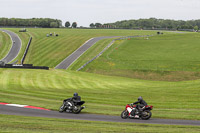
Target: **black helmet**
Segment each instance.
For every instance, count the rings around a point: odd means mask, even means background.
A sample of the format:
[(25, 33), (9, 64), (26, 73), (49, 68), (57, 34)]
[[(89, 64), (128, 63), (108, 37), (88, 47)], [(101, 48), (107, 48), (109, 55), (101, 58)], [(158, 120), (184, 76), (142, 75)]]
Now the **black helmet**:
[(74, 96), (78, 96), (78, 93), (74, 93)]
[(138, 96), (138, 101), (143, 100), (142, 96), (140, 96), (139, 98)]

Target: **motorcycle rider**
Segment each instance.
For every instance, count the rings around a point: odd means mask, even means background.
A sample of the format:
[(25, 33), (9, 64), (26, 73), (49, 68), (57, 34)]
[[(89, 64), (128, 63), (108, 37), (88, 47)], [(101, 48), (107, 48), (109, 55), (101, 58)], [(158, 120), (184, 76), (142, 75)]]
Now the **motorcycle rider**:
[(138, 104), (136, 106), (136, 108), (127, 108), (129, 113), (129, 116), (132, 117), (139, 118), (139, 116), (138, 115), (134, 115), (139, 113), (142, 112), (143, 108), (148, 105), (147, 104), (143, 99), (141, 95), (139, 98), (138, 96), (138, 101), (135, 102), (130, 105)]
[(146, 105), (147, 107), (147, 104), (143, 99), (141, 95), (139, 98), (138, 96), (138, 101), (137, 101), (132, 104), (137, 104), (136, 109), (140, 110), (138, 111), (142, 111), (142, 110)]
[(68, 106), (69, 104), (69, 108), (72, 108), (76, 103), (81, 101), (81, 97), (77, 95), (79, 94), (78, 93), (74, 93), (72, 98), (65, 99), (64, 101)]

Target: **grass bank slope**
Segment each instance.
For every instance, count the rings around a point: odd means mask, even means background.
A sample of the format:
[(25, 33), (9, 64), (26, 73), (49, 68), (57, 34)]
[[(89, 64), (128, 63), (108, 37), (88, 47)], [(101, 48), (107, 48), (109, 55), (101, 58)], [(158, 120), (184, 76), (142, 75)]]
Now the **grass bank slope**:
[(8, 34), (4, 33), (5, 32), (0, 31), (0, 60), (4, 58), (8, 53), (9, 52), (12, 45), (11, 39)]
[(148, 38), (134, 38), (130, 40), (126, 39), (117, 41), (100, 57), (96, 60), (84, 68), (83, 71), (91, 72), (110, 75), (120, 76), (145, 79), (177, 81), (184, 80), (191, 80), (200, 78), (200, 57), (199, 53), (200, 49), (199, 44), (200, 38), (200, 34), (196, 33), (187, 33), (185, 34), (168, 34), (150, 37)]
[(126, 104), (136, 101), (137, 97), (142, 95), (149, 105), (154, 105), (153, 117), (160, 118), (166, 118), (191, 119), (200, 120), (200, 115), (199, 111), (200, 107), (200, 96), (199, 98), (200, 90), (200, 81), (198, 80), (193, 81), (177, 82), (146, 81), (120, 77), (115, 77), (105, 76), (94, 74), (90, 74), (82, 72), (78, 72), (59, 70), (20, 70), (4, 69), (0, 69), (0, 92), (1, 102), (15, 103), (18, 104), (38, 106), (47, 108), (57, 110), (62, 103), (62, 100), (66, 98), (71, 97), (74, 92), (78, 92), (86, 102), (86, 108), (83, 112), (99, 114), (117, 115), (119, 116), (121, 112), (125, 107)]
[[(36, 28), (32, 29), (28, 29), (28, 32), (33, 38), (25, 63), (37, 65), (42, 66), (48, 66), (53, 68), (57, 65), (78, 48), (88, 40), (95, 37), (104, 36), (122, 36), (141, 35), (154, 34), (157, 32), (155, 31), (145, 31), (125, 30), (116, 30), (96, 29), (49, 29)], [(54, 32), (60, 35), (57, 37), (53, 36), (51, 37), (46, 37), (46, 35), (51, 33), (54, 35)]]

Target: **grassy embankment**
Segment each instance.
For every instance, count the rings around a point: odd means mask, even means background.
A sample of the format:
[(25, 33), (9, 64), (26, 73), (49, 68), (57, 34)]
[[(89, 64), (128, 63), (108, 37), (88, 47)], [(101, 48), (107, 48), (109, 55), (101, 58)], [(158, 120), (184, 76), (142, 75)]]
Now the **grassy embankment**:
[(82, 121), (75, 120), (55, 119), (48, 118), (30, 117), (16, 116), (0, 115), (0, 130), (4, 132), (18, 132), (22, 133), (27, 132), (29, 133), (34, 132), (40, 133), (59, 132), (85, 133), (114, 132), (122, 133), (123, 132), (129, 133), (138, 132), (154, 132), (152, 133), (160, 132), (164, 133), (165, 132), (169, 133), (180, 132), (182, 133), (185, 132), (197, 133), (200, 132), (200, 128), (196, 126), (184, 126), (178, 125), (180, 126), (164, 125), (156, 125), (142, 124), (122, 123), (102, 122)]
[[(139, 35), (154, 34), (157, 32), (155, 31), (144, 31), (124, 30), (115, 30), (97, 29), (99, 30), (91, 29), (39, 29), (35, 28), (37, 29), (28, 29), (29, 33), (33, 38), (33, 40), (26, 58), (25, 63), (37, 65), (42, 66), (48, 66), (52, 68), (59, 64), (59, 63), (72, 53), (89, 39), (94, 37), (105, 36), (124, 36)], [(57, 37), (53, 37), (55, 36), (50, 37), (46, 37), (46, 34), (53, 33), (53, 34), (55, 33), (60, 35)], [(108, 40), (103, 40), (106, 41)]]
[(100, 114), (117, 115), (119, 116), (121, 112), (124, 108), (126, 104), (130, 103), (135, 101), (138, 96), (142, 95), (149, 105), (154, 105), (153, 116), (155, 118), (189, 119), (200, 120), (200, 115), (199, 111), (200, 107), (200, 99), (199, 95), (200, 93), (199, 86), (200, 88), (199, 80), (192, 81), (176, 82), (147, 81), (142, 80), (119, 77), (102, 76), (100, 75), (86, 73), (69, 71), (59, 70), (52, 70), (48, 71), (42, 70), (20, 70), (4, 69), (0, 69), (0, 92), (1, 102), (15, 103), (29, 105), (39, 106), (51, 109), (57, 110), (62, 102), (62, 100), (68, 97), (71, 97), (74, 92), (78, 92), (86, 102), (86, 108), (83, 112)]
[(11, 39), (10, 39), (9, 35), (1, 31), (0, 32), (0, 60), (4, 58), (8, 53), (9, 52), (12, 45)]
[[(105, 39), (100, 41), (99, 41), (89, 49), (76, 61), (67, 69), (72, 70), (76, 70), (82, 66), (87, 62), (91, 60), (93, 58), (105, 48), (113, 39)], [(168, 35), (171, 34), (176, 35), (176, 33), (172, 32), (165, 32), (163, 33)], [(152, 35), (146, 31), (146, 34), (143, 35)], [(152, 31), (155, 33), (153, 34), (151, 34), (155, 36), (156, 31)], [(142, 37), (142, 40), (143, 39), (147, 37)], [(140, 36), (135, 38), (141, 38)], [(127, 39), (129, 39), (128, 37)]]
[[(143, 79), (150, 80), (180, 81), (185, 80), (192, 80), (200, 78), (200, 57), (199, 53), (200, 49), (199, 44), (200, 38), (200, 34), (196, 33), (189, 33), (187, 34), (170, 34), (158, 36), (149, 37), (149, 39), (143, 38), (135, 38), (130, 40), (126, 40), (116, 41), (103, 55), (83, 69), (82, 71), (91, 72), (101, 74), (126, 77)], [(77, 64), (88, 57), (95, 57), (95, 53), (89, 52), (81, 57), (82, 59), (78, 60), (76, 64), (70, 69), (75, 70), (82, 65)]]

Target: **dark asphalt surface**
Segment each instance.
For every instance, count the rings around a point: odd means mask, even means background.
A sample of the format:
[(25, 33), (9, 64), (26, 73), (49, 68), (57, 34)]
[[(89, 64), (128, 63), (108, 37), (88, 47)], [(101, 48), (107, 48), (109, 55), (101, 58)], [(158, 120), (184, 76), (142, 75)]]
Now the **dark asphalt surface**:
[(112, 38), (116, 38), (121, 36), (107, 36), (105, 37), (99, 37), (93, 38), (88, 41), (80, 47), (78, 49), (65, 59), (59, 64), (54, 68), (58, 69), (66, 69), (75, 61), (86, 51), (93, 45), (98, 41), (103, 39)]
[(153, 124), (157, 124), (176, 125), (187, 125), (200, 126), (200, 121), (190, 120), (181, 120), (163, 119), (158, 119), (152, 118), (148, 120), (132, 119), (121, 119), (120, 114), (119, 115), (119, 116), (98, 115), (92, 114), (86, 114), (82, 113), (78, 114), (64, 113), (60, 113), (57, 111), (49, 111), (33, 109), (16, 107), (8, 106), (4, 105), (0, 105), (0, 114), (14, 115), (23, 116), (30, 116), (39, 117), (54, 118), (67, 119), (82, 120), (97, 121), (116, 122), (135, 123)]
[(10, 62), (14, 59), (16, 58), (20, 51), (21, 47), (21, 41), (17, 34), (14, 33), (10, 31), (6, 30), (0, 29), (2, 31), (8, 34), (9, 34), (12, 39), (12, 44), (13, 44), (9, 52), (6, 57), (5, 57), (0, 61), (4, 61), (5, 63), (9, 63)]

